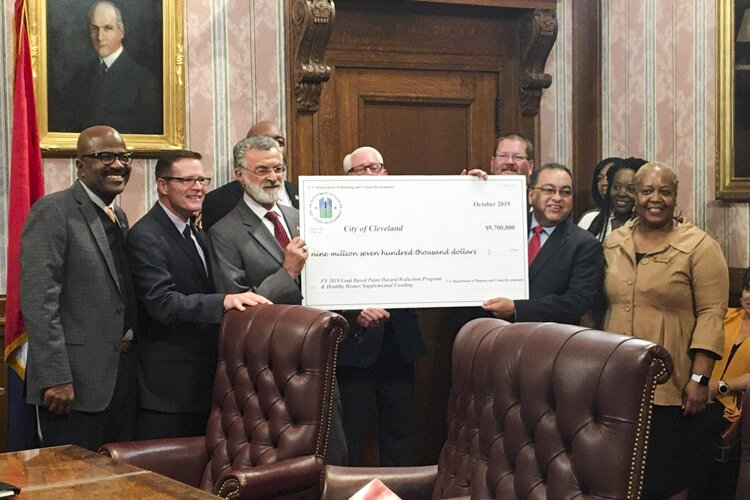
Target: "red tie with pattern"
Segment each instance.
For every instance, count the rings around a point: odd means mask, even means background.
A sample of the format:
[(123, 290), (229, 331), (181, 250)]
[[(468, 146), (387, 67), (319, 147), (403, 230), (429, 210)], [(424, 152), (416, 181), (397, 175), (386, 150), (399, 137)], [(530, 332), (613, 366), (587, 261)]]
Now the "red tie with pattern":
[(539, 225), (533, 228), (534, 233), (530, 240), (528, 244), (528, 262), (530, 267), (535, 258), (539, 252), (541, 247), (541, 232), (544, 230), (543, 227)]
[(283, 250), (287, 246), (290, 241), (288, 236), (278, 216), (275, 212), (269, 211), (264, 216), (273, 223), (274, 229), (274, 234), (275, 238)]

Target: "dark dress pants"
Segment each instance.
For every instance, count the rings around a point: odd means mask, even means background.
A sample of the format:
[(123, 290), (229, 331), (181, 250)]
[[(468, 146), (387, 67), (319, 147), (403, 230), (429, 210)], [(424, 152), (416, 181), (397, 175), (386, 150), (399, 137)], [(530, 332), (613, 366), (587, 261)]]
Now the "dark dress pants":
[(376, 401), (378, 421), (379, 466), (385, 467), (414, 465), (412, 435), (414, 408), (414, 389), (415, 383), (413, 363), (404, 361), (394, 340), (392, 330), (386, 329), (380, 354), (373, 366), (365, 368), (339, 366), (337, 372), (341, 393), (343, 412), (343, 421), (350, 466), (361, 466), (361, 445), (371, 419), (370, 411), (373, 399)]
[(72, 411), (67, 415), (58, 415), (50, 412), (43, 406), (37, 406), (41, 447), (73, 444), (96, 452), (105, 443), (131, 440), (137, 405), (137, 386), (135, 378), (135, 351), (131, 349), (120, 354), (117, 380), (110, 403), (102, 412), (92, 412)]

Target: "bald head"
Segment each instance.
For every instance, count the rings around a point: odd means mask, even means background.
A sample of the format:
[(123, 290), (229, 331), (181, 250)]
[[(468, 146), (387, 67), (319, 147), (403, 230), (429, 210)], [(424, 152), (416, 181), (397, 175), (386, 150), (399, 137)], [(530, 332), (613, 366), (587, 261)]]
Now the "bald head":
[(254, 135), (259, 136), (263, 136), (272, 138), (278, 142), (281, 149), (282, 154), (285, 155), (285, 144), (286, 146), (285, 138), (279, 128), (275, 123), (268, 121), (262, 121), (253, 125), (247, 133), (246, 138)]
[(77, 157), (79, 158), (83, 155), (97, 152), (101, 150), (103, 145), (108, 147), (111, 146), (116, 146), (126, 150), (124, 140), (118, 131), (111, 127), (102, 125), (88, 127), (80, 133), (77, 142)]
[(115, 197), (123, 191), (129, 179), (131, 168), (130, 164), (132, 157), (126, 148), (125, 143), (119, 132), (110, 127), (101, 125), (88, 128), (82, 131), (78, 137), (76, 165), (78, 179), (106, 204), (111, 204)]

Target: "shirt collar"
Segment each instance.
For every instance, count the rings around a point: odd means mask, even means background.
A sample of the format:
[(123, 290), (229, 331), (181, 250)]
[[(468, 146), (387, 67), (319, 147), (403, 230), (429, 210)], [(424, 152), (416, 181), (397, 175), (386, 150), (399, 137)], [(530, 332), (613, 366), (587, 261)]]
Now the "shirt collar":
[(123, 46), (121, 45), (117, 50), (108, 56), (104, 58), (100, 58), (100, 61), (105, 63), (108, 69), (111, 67), (123, 51)]
[(175, 226), (181, 234), (183, 233), (185, 228), (189, 221), (183, 221), (163, 204), (159, 199), (158, 203)]
[(108, 209), (112, 209), (114, 212), (114, 200), (110, 205), (105, 204), (101, 198), (88, 188), (85, 183), (79, 180), (80, 183), (91, 200), (91, 201), (106, 213)]
[[(531, 220), (530, 231), (532, 231), (535, 227), (540, 225), (532, 212), (531, 216)], [(558, 225), (554, 225), (556, 226), (542, 227), (543, 232), (548, 235), (551, 235), (557, 226)]]
[[(243, 195), (243, 199), (247, 206), (262, 220), (265, 218), (265, 214), (270, 210), (267, 209), (254, 200), (245, 192)], [(283, 218), (283, 215), (279, 208), (277, 204), (274, 204), (270, 211), (275, 212), (278, 216)]]

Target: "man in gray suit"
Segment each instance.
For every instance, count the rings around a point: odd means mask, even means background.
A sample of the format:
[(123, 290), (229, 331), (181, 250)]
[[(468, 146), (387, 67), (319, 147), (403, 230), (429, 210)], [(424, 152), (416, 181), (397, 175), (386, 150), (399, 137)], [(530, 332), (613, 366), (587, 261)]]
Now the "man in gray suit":
[(29, 344), (27, 368), (27, 403), (37, 405), (40, 440), (43, 446), (75, 444), (95, 451), (104, 442), (129, 439), (135, 407), (134, 360), (131, 344), (136, 318), (136, 303), (124, 245), (128, 224), (125, 213), (112, 203), (128, 182), (132, 157), (119, 133), (111, 127), (95, 126), (84, 130), (78, 137), (76, 163), (78, 180), (69, 189), (44, 196), (33, 205), (25, 222), (21, 243), (20, 301), (28, 333)]
[[(237, 293), (249, 290), (266, 298), (276, 304), (300, 304), (302, 300), (299, 276), (308, 257), (307, 248), (299, 235), (299, 210), (278, 204), (279, 194), (283, 187), (285, 167), (279, 143), (272, 138), (263, 136), (250, 136), (238, 142), (233, 151), (235, 174), (245, 192), (236, 207), (209, 229), (210, 260), (215, 288), (218, 293)], [(325, 459), (327, 464), (346, 465), (346, 444), (341, 418), (341, 409), (337, 385), (334, 396), (334, 413), (328, 448)]]
[(281, 150), (277, 140), (263, 136), (252, 136), (239, 141), (233, 151), (235, 175), (245, 191), (243, 196), (232, 211), (209, 229), (212, 266), (216, 291), (220, 293), (237, 293), (249, 290), (265, 297), (275, 304), (300, 304), (302, 299), (299, 276), (307, 258), (307, 249), (299, 234), (299, 210), (277, 204), (283, 185), (285, 167)]

